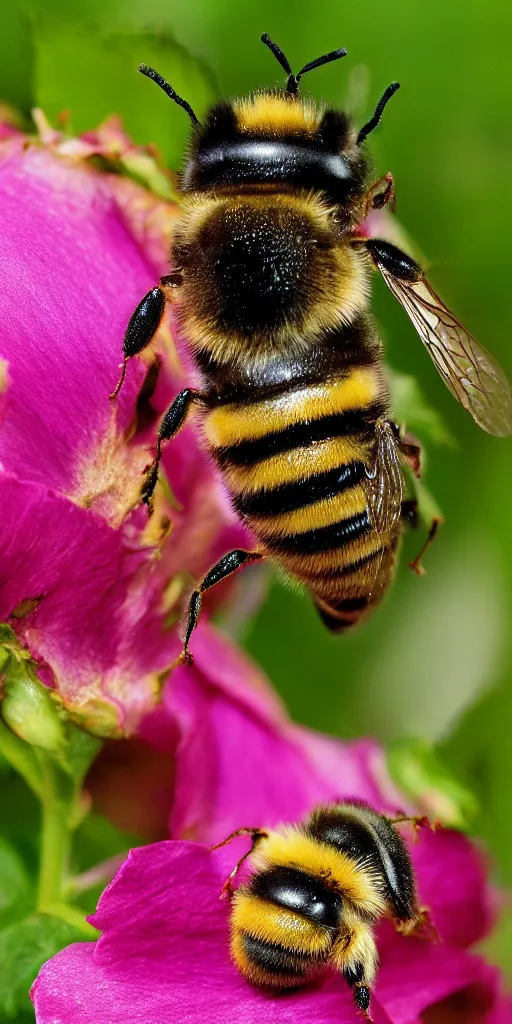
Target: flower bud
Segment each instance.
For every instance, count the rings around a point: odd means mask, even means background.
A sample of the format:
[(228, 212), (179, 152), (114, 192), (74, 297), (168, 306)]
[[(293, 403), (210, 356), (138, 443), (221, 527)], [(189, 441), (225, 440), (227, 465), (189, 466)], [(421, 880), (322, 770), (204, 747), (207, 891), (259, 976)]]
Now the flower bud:
[(49, 692), (39, 681), (27, 663), (18, 663), (11, 657), (6, 665), (7, 669), (4, 687), (5, 696), (0, 706), (0, 711), (3, 719), (10, 729), (26, 742), (56, 755), (64, 755), (66, 744), (65, 726), (59, 711), (52, 700)]

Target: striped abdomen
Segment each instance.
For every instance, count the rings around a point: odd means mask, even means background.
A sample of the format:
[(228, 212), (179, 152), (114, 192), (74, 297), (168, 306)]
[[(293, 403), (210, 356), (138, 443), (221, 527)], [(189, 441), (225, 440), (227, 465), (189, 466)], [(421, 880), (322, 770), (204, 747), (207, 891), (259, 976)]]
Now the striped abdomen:
[(206, 437), (229, 488), (235, 507), (258, 538), (263, 550), (309, 589), (328, 627), (338, 630), (355, 623), (382, 594), (393, 566), (399, 527), (386, 534), (378, 533), (372, 527), (364, 484), (367, 469), (371, 469), (375, 448), (375, 421), (386, 412), (386, 397), (380, 365), (377, 361), (347, 368), (324, 382), (296, 385), (291, 382), (278, 393), (259, 401), (221, 404), (206, 415), (205, 423)]

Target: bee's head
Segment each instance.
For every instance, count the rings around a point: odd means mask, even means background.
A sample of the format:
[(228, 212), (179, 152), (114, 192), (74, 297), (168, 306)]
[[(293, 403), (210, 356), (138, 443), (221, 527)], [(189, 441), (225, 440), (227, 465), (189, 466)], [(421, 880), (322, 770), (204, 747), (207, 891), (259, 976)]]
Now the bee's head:
[(237, 191), (258, 188), (312, 190), (323, 193), (329, 201), (342, 205), (355, 201), (364, 191), (369, 166), (361, 144), (379, 122), (386, 103), (398, 88), (398, 83), (392, 83), (384, 93), (370, 121), (357, 133), (346, 112), (324, 109), (299, 97), (299, 82), (303, 76), (316, 68), (345, 56), (347, 51), (341, 48), (309, 62), (295, 75), (282, 50), (264, 33), (262, 38), (288, 75), (285, 89), (266, 91), (232, 103), (223, 102), (212, 107), (201, 124), (191, 106), (153, 69), (141, 64), (139, 70), (158, 84), (172, 100), (185, 109), (193, 124), (190, 154), (181, 180), (184, 190), (238, 189)]

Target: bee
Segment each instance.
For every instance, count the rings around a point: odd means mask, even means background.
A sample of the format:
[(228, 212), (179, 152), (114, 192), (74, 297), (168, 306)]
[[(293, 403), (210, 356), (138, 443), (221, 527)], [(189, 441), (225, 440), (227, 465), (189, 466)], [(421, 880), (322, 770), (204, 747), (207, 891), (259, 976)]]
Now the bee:
[(192, 109), (155, 70), (143, 64), (138, 68), (189, 114), (193, 128), (181, 181), (182, 214), (172, 244), (170, 273), (144, 297), (129, 321), (124, 341), (122, 370), (113, 398), (122, 386), (128, 360), (150, 343), (162, 319), (167, 302), (173, 304), (197, 372), (197, 387), (186, 387), (175, 398), (159, 427), (155, 459), (146, 471), (140, 498), (151, 508), (163, 444), (175, 436), (194, 406), (198, 411), (205, 445), (219, 468), (234, 508), (257, 540), (254, 550), (233, 550), (218, 561), (195, 588), (190, 599), (182, 659), (190, 662), (189, 644), (204, 592), (252, 561), (268, 558), (308, 591), (328, 629), (343, 632), (368, 615), (379, 602), (392, 578), (402, 526), (414, 510), (404, 496), (404, 464), (418, 471), (419, 449), (393, 421), (381, 343), (369, 311), (371, 271), (377, 269), (406, 311), (445, 383), (481, 428), (500, 437), (512, 433), (512, 406), (509, 384), (497, 363), (445, 306), (428, 283), (419, 264), (390, 242), (365, 235), (367, 214), (395, 201), (391, 174), (372, 184), (366, 141), (399, 86), (395, 81), (386, 89), (369, 121), (357, 131), (347, 113), (322, 107), (298, 95), (302, 76), (347, 54), (340, 48), (306, 64), (296, 75), (278, 45), (265, 34), (261, 37), (287, 73), (287, 86), (212, 106), (201, 124)]
[[(389, 818), (360, 803), (350, 802), (317, 807), (304, 824), (281, 826), (273, 830), (239, 829), (213, 849), (223, 846), (239, 835), (250, 835), (253, 844), (231, 873), (223, 889), (231, 901), (231, 954), (236, 967), (252, 984), (275, 991), (302, 986), (330, 967), (341, 973), (352, 988), (355, 1004), (367, 1017), (378, 960), (373, 926), (383, 917), (390, 917), (399, 931), (408, 935), (431, 927), (427, 911), (418, 908), (413, 870), (406, 844), (394, 825), (404, 820), (423, 823), (424, 819)], [(245, 859), (249, 858), (251, 870), (249, 880), (234, 890), (231, 884)]]

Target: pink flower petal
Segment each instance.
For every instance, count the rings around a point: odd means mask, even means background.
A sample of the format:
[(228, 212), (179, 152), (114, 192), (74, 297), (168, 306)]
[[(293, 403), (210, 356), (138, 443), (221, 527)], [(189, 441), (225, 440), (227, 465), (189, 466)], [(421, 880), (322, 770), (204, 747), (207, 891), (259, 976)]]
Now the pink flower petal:
[[(214, 843), (242, 825), (273, 824), (282, 821), (297, 821), (320, 802), (351, 796), (374, 803), (378, 795), (378, 789), (368, 767), (368, 744), (341, 744), (292, 725), (261, 674), (226, 641), (204, 624), (194, 635), (195, 666), (176, 669), (164, 694), (165, 710), (173, 729), (177, 726), (179, 737), (176, 753), (176, 775), (170, 834)], [(143, 725), (142, 735), (150, 739), (160, 716), (158, 712)], [(321, 769), (322, 751), (326, 761)]]
[(394, 1024), (408, 1024), (418, 1018), (426, 1008), (478, 982), (489, 988), (493, 999), (497, 980), (497, 972), (486, 964), (482, 959), (443, 943), (435, 943), (411, 937), (403, 938), (393, 933), (392, 926), (385, 923), (380, 930), (379, 947), (381, 960), (375, 992)]
[(465, 947), (471, 945), (483, 937), (489, 930), (492, 924), (492, 913), (490, 892), (487, 888), (482, 856), (466, 837), (454, 831), (441, 829), (435, 832), (423, 828), (418, 843), (411, 846), (412, 857), (419, 883), (419, 901), (429, 907), (433, 921), (442, 939), (454, 945)]
[(161, 586), (154, 564), (134, 541), (130, 522), (124, 530), (112, 531), (102, 519), (35, 484), (23, 483), (5, 474), (0, 476), (0, 541), (1, 559), (0, 621), (7, 621), (24, 601), (38, 599), (35, 608), (23, 618), (11, 620), (36, 659), (42, 663), (42, 679), (58, 690), (68, 708), (84, 723), (97, 732), (132, 732), (143, 713), (153, 705), (158, 685), (156, 674), (169, 664), (176, 638), (164, 633), (159, 607)]
[[(154, 271), (127, 229), (123, 217), (101, 175), (86, 166), (57, 157), (40, 146), (10, 151), (0, 162), (0, 199), (2, 207), (2, 226), (0, 272), (0, 320), (2, 327), (0, 354), (9, 363), (9, 401), (0, 433), (0, 460), (5, 470), (68, 494), (80, 486), (79, 477), (92, 452), (112, 431), (114, 411), (108, 397), (117, 376), (125, 324), (142, 295), (155, 283)], [(142, 366), (133, 366), (120, 401), (120, 424), (126, 427), (143, 373)]]

